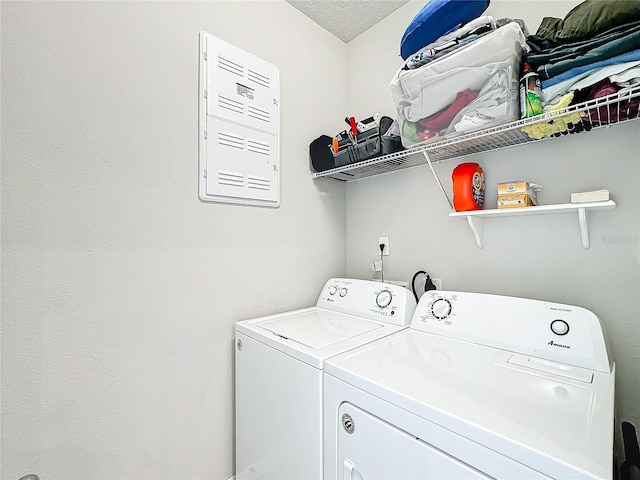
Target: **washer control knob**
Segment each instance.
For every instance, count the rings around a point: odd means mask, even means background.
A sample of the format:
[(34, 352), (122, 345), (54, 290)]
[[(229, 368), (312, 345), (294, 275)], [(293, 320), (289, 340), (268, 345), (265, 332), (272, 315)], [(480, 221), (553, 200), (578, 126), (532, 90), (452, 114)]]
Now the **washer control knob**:
[(554, 333), (561, 336), (562, 335), (566, 335), (569, 331), (569, 326), (567, 322), (563, 320), (559, 319), (558, 319), (551, 321), (550, 327), (553, 333)]
[(393, 297), (392, 294), (389, 290), (385, 289), (378, 293), (376, 297), (376, 302), (377, 306), (381, 308), (385, 308), (390, 305), (391, 302)]
[(328, 290), (330, 295), (335, 295), (335, 294), (337, 291), (337, 287), (333, 285), (331, 285)]
[(339, 294), (342, 297), (344, 297), (348, 292), (347, 288), (345, 287), (344, 287), (340, 289)]
[(443, 319), (448, 317), (451, 312), (452, 308), (451, 303), (445, 298), (437, 298), (433, 303), (431, 307), (431, 312), (435, 318), (439, 319)]

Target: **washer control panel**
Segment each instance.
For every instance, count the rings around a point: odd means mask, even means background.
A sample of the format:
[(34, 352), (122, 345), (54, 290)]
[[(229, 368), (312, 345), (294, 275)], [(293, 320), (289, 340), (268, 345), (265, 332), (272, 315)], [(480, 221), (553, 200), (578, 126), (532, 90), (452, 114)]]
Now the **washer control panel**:
[(410, 324), (416, 305), (413, 295), (404, 287), (393, 284), (357, 279), (331, 278), (325, 285), (318, 299), (317, 306), (345, 313), (349, 313), (371, 319), (379, 320), (402, 326)]
[(586, 368), (609, 372), (611, 368), (604, 335), (599, 319), (593, 312), (580, 307), (530, 299), (478, 293), (443, 291), (428, 291), (421, 297), (410, 328), (484, 345)]

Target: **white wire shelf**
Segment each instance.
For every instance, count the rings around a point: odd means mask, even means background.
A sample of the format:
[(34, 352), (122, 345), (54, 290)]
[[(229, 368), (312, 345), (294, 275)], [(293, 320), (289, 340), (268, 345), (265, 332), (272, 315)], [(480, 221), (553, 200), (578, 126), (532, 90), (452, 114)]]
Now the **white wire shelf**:
[[(428, 164), (427, 155), (432, 164), (477, 153), (498, 150), (527, 143), (584, 132), (621, 123), (640, 118), (640, 86), (636, 86), (608, 96), (584, 102), (551, 112), (474, 132), (450, 136), (399, 152), (365, 160), (321, 172), (312, 172), (312, 178), (326, 177), (348, 182), (421, 165)], [(581, 114), (578, 122), (571, 122), (569, 129), (543, 138), (531, 138), (523, 128), (544, 122), (552, 124), (570, 115), (575, 119), (575, 113)]]

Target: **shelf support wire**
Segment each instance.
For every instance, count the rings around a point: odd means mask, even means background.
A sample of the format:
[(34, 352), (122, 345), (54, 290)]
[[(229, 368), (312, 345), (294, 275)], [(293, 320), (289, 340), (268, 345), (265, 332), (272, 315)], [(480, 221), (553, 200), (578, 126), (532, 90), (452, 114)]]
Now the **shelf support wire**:
[(480, 217), (474, 219), (472, 216), (467, 216), (467, 221), (470, 228), (474, 236), (475, 241), (476, 245), (479, 249), (483, 248), (484, 223), (484, 219)]
[(578, 215), (581, 233), (582, 248), (589, 249), (590, 245), (589, 240), (588, 228), (586, 208), (578, 208)]
[(423, 154), (426, 160), (439, 187), (449, 206), (451, 211), (453, 211), (453, 205), (446, 192), (436, 172), (430, 159), (427, 151), (423, 150)]

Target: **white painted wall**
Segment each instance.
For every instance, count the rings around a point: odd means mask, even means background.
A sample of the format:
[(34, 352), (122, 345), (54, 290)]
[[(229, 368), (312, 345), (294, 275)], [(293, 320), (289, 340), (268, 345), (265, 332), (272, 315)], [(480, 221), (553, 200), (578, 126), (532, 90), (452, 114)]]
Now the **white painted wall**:
[[(391, 256), (385, 258), (385, 278), (410, 281), (414, 272), (425, 268), (434, 278), (443, 279), (445, 289), (514, 295), (584, 306), (598, 314), (606, 329), (617, 368), (617, 427), (624, 419), (640, 426), (640, 237), (640, 154), (638, 150), (639, 121), (578, 135), (452, 160), (435, 167), (447, 190), (451, 193), (451, 172), (458, 163), (471, 160), (480, 163), (486, 174), (488, 205), (496, 202), (495, 184), (520, 178), (546, 186), (539, 198), (542, 203), (567, 203), (571, 192), (608, 187), (617, 205), (616, 210), (592, 213), (589, 218), (591, 249), (583, 250), (580, 243), (577, 214), (512, 218), (486, 219), (484, 229), (485, 248), (477, 249), (465, 219), (448, 218), (449, 208), (428, 168), (420, 167), (351, 183), (347, 187), (347, 275), (367, 278), (371, 276), (368, 262), (379, 255), (377, 240), (380, 235), (389, 235)], [(349, 43), (349, 111), (358, 117), (367, 116), (376, 111), (396, 115), (388, 84), (400, 64), (399, 43), (405, 28), (425, 2), (411, 1), (385, 20)], [(497, 17), (523, 18), (531, 32), (535, 32), (543, 16), (563, 17), (579, 1), (545, 2), (493, 0), (487, 12)]]
[[(346, 99), (346, 46), (284, 1), (175, 2), (1, 2), (2, 66), (2, 480), (13, 480), (32, 471), (44, 479), (223, 479), (233, 475), (233, 323), (237, 320), (313, 304), (325, 279), (345, 272), (345, 185), (329, 180), (311, 181), (308, 164), (308, 144), (321, 133), (342, 128)], [(198, 31), (212, 33), (279, 66), (281, 82), (281, 208), (273, 209), (201, 203), (198, 199)]]

